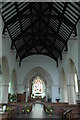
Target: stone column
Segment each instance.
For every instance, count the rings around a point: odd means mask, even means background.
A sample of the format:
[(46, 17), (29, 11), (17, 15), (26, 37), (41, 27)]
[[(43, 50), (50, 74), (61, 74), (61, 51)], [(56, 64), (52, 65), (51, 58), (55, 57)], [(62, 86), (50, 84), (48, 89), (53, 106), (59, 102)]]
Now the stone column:
[[(78, 79), (79, 81), (78, 80), (79, 88), (79, 92), (80, 90), (80, 21), (79, 19), (78, 26)], [(80, 92), (78, 93), (79, 97), (78, 95), (78, 99), (80, 102)]]
[(2, 85), (2, 103), (7, 103), (8, 101), (8, 89), (9, 85)]
[(64, 87), (60, 87), (60, 101), (63, 102), (68, 102), (67, 93), (67, 86), (62, 86)]
[(68, 100), (69, 104), (75, 104), (76, 103), (75, 98), (74, 85), (67, 85), (68, 90), (67, 88), (68, 92)]
[(0, 75), (0, 103), (2, 103), (2, 75)]
[[(2, 58), (2, 16), (0, 14), (0, 58)], [(1, 8), (1, 3), (0, 6)]]
[(80, 21), (79, 19), (78, 28), (78, 75), (80, 81)]
[(59, 98), (59, 90), (58, 85), (53, 85), (52, 88), (52, 102), (56, 102), (56, 99)]
[(29, 87), (25, 87), (24, 92), (26, 92), (26, 103), (28, 101), (29, 91)]
[(60, 101), (63, 102), (64, 102), (64, 87), (60, 87)]

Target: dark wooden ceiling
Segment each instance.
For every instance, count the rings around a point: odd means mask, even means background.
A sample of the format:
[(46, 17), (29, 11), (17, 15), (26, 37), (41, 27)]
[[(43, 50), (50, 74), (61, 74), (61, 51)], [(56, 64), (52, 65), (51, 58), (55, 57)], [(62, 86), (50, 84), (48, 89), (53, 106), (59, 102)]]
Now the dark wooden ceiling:
[(62, 60), (62, 53), (63, 49), (67, 50), (67, 42), (69, 39), (73, 31), (76, 31), (76, 25), (78, 22), (80, 18), (80, 2), (57, 2), (47, 2), (49, 3), (41, 2), (32, 2), (34, 3), (28, 2), (3, 2), (2, 5), (2, 17), (5, 25), (4, 28), (3, 32), (5, 32), (5, 28), (7, 28), (9, 34), (12, 41), (11, 48), (12, 49), (16, 48), (16, 58), (18, 57), (20, 58), (20, 62), (26, 57), (30, 55), (39, 54), (47, 55), (48, 56), (52, 58), (57, 62), (58, 62), (59, 56)]

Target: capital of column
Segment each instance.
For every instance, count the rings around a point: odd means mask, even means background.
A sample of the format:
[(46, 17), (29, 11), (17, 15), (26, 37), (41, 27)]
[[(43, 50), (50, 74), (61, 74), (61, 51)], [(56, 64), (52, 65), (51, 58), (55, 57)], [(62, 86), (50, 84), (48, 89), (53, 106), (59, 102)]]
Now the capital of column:
[(2, 85), (2, 87), (9, 87), (9, 85)]
[(67, 86), (71, 86), (69, 87), (74, 86), (74, 84), (70, 85), (72, 84), (67, 84)]

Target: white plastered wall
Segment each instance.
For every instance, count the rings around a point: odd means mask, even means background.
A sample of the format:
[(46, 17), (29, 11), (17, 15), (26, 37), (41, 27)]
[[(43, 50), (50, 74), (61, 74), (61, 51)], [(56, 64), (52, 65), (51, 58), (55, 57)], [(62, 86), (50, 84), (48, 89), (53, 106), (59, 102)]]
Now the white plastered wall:
[[(58, 62), (60, 63), (59, 67), (59, 72), (60, 74), (62, 67), (64, 69), (65, 77), (66, 78), (67, 92), (68, 94), (66, 94), (66, 98), (67, 98), (69, 103), (71, 104), (75, 104), (76, 102), (75, 103), (75, 99), (74, 97), (72, 101), (72, 97), (70, 100), (69, 97), (71, 95), (69, 95), (69, 91), (72, 91), (73, 87), (72, 90), (70, 86), (69, 88), (68, 86), (70, 85), (71, 87), (71, 80), (72, 79), (73, 82), (73, 74), (71, 73), (72, 71), (72, 69), (69, 63), (70, 61), (69, 62), (70, 58), (74, 63), (74, 64), (73, 68), (75, 65), (75, 67), (78, 73), (78, 38), (76, 39), (75, 37), (72, 41), (71, 38), (68, 42), (68, 51), (70, 52), (64, 52), (63, 55), (63, 60)], [(70, 78), (70, 76), (71, 74), (71, 78)]]

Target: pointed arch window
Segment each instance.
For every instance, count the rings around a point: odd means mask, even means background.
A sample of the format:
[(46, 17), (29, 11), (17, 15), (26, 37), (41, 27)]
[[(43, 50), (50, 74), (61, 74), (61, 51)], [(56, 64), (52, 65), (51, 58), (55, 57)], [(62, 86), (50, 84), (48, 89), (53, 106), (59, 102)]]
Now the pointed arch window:
[(75, 71), (74, 76), (75, 88), (75, 92), (78, 92), (78, 77), (76, 72)]
[(8, 93), (11, 93), (11, 89), (10, 91), (11, 87), (11, 82), (9, 82), (9, 86)]
[(40, 93), (40, 95), (43, 91), (43, 81), (39, 78), (41, 77), (37, 77), (34, 81), (34, 93)]
[(46, 87), (44, 82), (43, 79), (38, 76), (36, 76), (33, 80), (32, 90), (32, 94), (35, 99), (35, 97), (39, 97), (39, 96), (43, 98), (44, 98), (44, 97), (46, 93)]

